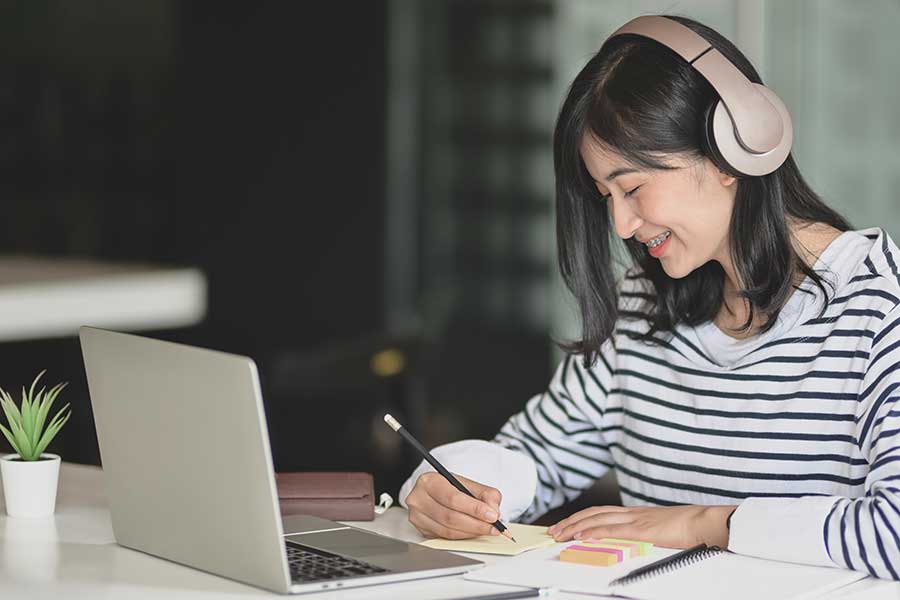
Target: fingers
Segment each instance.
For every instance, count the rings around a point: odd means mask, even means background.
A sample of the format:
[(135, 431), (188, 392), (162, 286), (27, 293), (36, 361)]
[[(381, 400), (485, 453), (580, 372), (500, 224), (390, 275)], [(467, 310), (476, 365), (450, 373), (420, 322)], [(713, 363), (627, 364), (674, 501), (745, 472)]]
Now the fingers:
[(484, 535), (496, 535), (500, 533), (488, 522), (478, 519), (459, 511), (446, 507), (432, 498), (422, 498), (422, 502), (419, 508), (421, 512), (437, 523), (449, 529), (463, 533), (467, 537), (474, 537)]
[(557, 531), (561, 531), (570, 525), (584, 519), (598, 514), (610, 512), (629, 512), (628, 508), (620, 506), (596, 506), (581, 510), (560, 521), (556, 524), (549, 528), (548, 532), (552, 535)]
[(632, 539), (636, 537), (633, 533), (634, 529), (632, 523), (618, 524), (606, 525), (599, 527), (590, 527), (583, 531), (577, 532), (574, 534), (572, 539), (579, 540), (583, 540), (608, 538), (619, 538)]
[[(479, 494), (482, 499), (473, 498), (458, 490), (443, 477), (436, 473), (424, 473), (418, 480), (406, 500), (409, 511), (409, 520), (423, 535), (451, 539), (462, 539), (485, 535), (500, 535), (492, 525), (499, 517), (499, 491), (464, 478), (460, 478), (463, 484), (475, 494)], [(483, 499), (488, 498), (491, 502), (487, 502)], [(497, 505), (492, 504), (496, 499)]]
[(498, 512), (502, 498), (500, 491), (494, 488), (456, 474), (453, 475), (480, 500)]
[(560, 523), (573, 522), (591, 516), (602, 513), (613, 512), (627, 512), (631, 509), (622, 506), (605, 505), (601, 506), (593, 506), (574, 513), (562, 521)]
[(633, 512), (622, 507), (594, 507), (575, 514), (551, 527), (548, 531), (556, 541), (566, 541), (572, 539), (586, 539), (590, 537), (614, 537), (613, 528), (621, 529), (622, 525), (630, 525), (635, 521)]
[(474, 536), (465, 532), (455, 530), (436, 521), (427, 515), (420, 511), (414, 513), (411, 510), (409, 520), (422, 535), (428, 538), (459, 539), (466, 539)]
[(501, 492), (497, 489), (457, 475), (455, 475), (460, 481), (465, 486), (479, 499), (492, 507), (499, 512), (499, 507), (502, 500)]
[[(443, 477), (436, 473), (422, 475), (422, 479), (431, 474), (422, 484), (430, 497), (443, 506), (454, 511), (460, 512), (486, 522), (491, 523), (499, 519), (499, 512), (497, 508), (483, 501), (469, 496), (459, 491)], [(477, 483), (470, 480), (466, 480), (461, 482), (469, 489), (468, 485)], [(484, 486), (478, 484), (479, 492), (472, 490), (474, 494), (483, 493)]]

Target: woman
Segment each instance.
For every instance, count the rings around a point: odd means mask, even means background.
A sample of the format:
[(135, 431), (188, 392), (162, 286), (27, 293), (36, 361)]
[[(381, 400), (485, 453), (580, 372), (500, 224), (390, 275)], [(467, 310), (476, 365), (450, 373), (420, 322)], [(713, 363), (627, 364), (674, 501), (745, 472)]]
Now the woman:
[[(556, 372), (546, 392), (531, 399), (522, 412), (510, 418), (492, 442), (469, 440), (443, 446), (434, 453), (480, 497), (477, 501), (462, 494), (422, 465), (400, 491), (413, 525), (425, 535), (458, 538), (497, 533), (490, 524), (498, 515), (527, 522), (579, 495), (610, 468), (616, 471), (624, 506), (596, 506), (571, 515), (549, 529), (556, 540), (614, 537), (644, 540), (678, 549), (703, 542), (766, 558), (850, 568), (897, 580), (900, 569), (900, 409), (895, 401), (900, 395), (900, 250), (882, 229), (855, 231), (808, 187), (788, 153), (767, 174), (753, 175), (735, 168), (717, 144), (710, 116), (720, 96), (696, 67), (661, 43), (638, 35), (613, 35), (578, 75), (559, 114), (555, 135), (559, 261), (563, 277), (579, 303), (584, 331)], [(762, 83), (751, 63), (720, 34), (688, 18), (670, 17), (704, 38), (752, 82)], [(615, 277), (613, 234), (623, 239), (632, 264), (623, 277)]]

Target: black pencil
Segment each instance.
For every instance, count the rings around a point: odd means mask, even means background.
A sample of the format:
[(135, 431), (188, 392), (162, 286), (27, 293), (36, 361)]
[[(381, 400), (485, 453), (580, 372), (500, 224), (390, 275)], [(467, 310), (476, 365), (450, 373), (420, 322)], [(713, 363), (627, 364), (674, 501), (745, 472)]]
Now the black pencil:
[(535, 588), (529, 590), (497, 593), (484, 595), (459, 597), (450, 600), (509, 600), (525, 598), (545, 597), (549, 597), (550, 593), (547, 589), (541, 589)]
[[(452, 485), (462, 492), (473, 498), (478, 498), (473, 494), (446, 469), (433, 455), (394, 418), (390, 414), (386, 414), (383, 419), (392, 429), (398, 433), (416, 449), (435, 470), (448, 480)], [(491, 524), (503, 535), (515, 543), (516, 541), (509, 531), (507, 526), (499, 519)]]

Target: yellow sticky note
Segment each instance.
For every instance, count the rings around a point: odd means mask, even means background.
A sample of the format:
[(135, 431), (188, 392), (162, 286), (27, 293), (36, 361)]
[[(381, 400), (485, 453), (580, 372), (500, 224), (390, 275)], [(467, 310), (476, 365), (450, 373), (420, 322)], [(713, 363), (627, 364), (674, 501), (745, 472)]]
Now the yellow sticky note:
[(632, 556), (644, 556), (649, 555), (653, 547), (653, 543), (640, 541), (615, 538), (602, 538), (599, 540), (589, 540), (589, 542), (600, 543), (612, 543), (625, 544), (635, 546), (637, 551), (632, 551)]
[(513, 523), (508, 525), (510, 533), (516, 538), (516, 543), (501, 535), (497, 536), (482, 536), (465, 540), (431, 539), (420, 543), (431, 548), (460, 552), (483, 553), (503, 555), (516, 555), (529, 550), (553, 545), (556, 541), (547, 532), (547, 527)]
[(611, 548), (598, 545), (574, 544), (562, 550), (559, 555), (559, 560), (563, 562), (575, 563), (606, 567), (615, 565), (621, 562), (625, 558), (621, 548)]
[(618, 543), (606, 541), (600, 542), (591, 540), (580, 542), (579, 548), (600, 549), (606, 548), (621, 551), (621, 560), (625, 560), (638, 555), (638, 548), (633, 544)]

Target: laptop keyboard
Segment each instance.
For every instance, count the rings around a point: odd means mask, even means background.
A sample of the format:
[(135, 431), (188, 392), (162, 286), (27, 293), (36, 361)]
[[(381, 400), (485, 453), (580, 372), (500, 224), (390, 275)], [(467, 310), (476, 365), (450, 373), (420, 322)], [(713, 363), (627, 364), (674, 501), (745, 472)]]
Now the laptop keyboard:
[(388, 572), (388, 570), (365, 562), (331, 553), (292, 542), (286, 542), (287, 555), (292, 582), (299, 583), (361, 576)]

